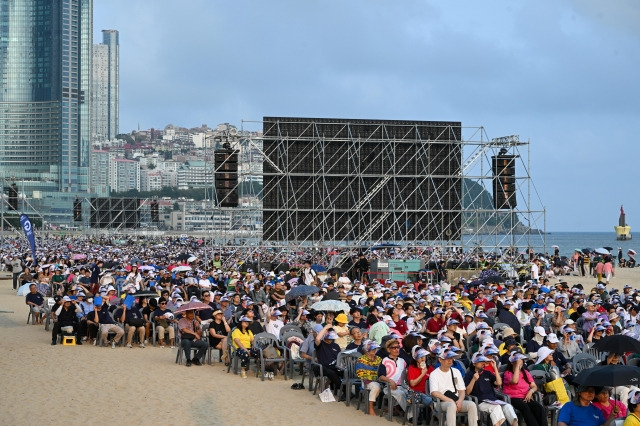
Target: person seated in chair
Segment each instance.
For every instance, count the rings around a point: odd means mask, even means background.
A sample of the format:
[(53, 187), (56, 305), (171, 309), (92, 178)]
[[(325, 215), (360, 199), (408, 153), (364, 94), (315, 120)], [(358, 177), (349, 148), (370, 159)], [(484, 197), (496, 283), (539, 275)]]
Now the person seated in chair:
[[(502, 386), (502, 380), (495, 361), (488, 358), (481, 353), (475, 353), (472, 358), (473, 368), (470, 368), (465, 377), (466, 393), (475, 396), (479, 400), (478, 410), (489, 414), (493, 426), (500, 426), (506, 421), (510, 426), (518, 426), (518, 419), (513, 408), (510, 404), (500, 405), (496, 405), (486, 401), (494, 401), (498, 399), (496, 395), (494, 386), (498, 387)], [(485, 369), (489, 364), (494, 372), (490, 372)]]
[(103, 346), (108, 346), (108, 332), (116, 332), (112, 342), (112, 349), (115, 349), (117, 342), (124, 336), (124, 330), (117, 325), (107, 309), (107, 303), (99, 306), (94, 306), (93, 322), (99, 324), (99, 332), (101, 333), (102, 343)]
[[(184, 352), (186, 361), (186, 366), (189, 367), (193, 364), (197, 366), (201, 365), (207, 350), (207, 342), (203, 340), (200, 327), (195, 318), (195, 314), (193, 310), (190, 310), (185, 312), (185, 317), (180, 319), (178, 322), (178, 328), (181, 334), (181, 347)], [(192, 359), (191, 356), (191, 348), (194, 347), (198, 349), (196, 356)]]
[(223, 360), (226, 367), (229, 363), (228, 346), (227, 338), (230, 331), (230, 327), (225, 318), (224, 314), (221, 310), (217, 310), (212, 314), (213, 319), (209, 327), (209, 343), (212, 348), (221, 350)]
[(37, 292), (36, 284), (30, 284), (29, 288), (30, 292), (26, 297), (26, 303), (30, 308), (35, 319), (35, 324), (43, 324), (44, 315), (42, 314), (45, 313), (46, 315), (46, 309), (44, 305), (44, 299), (42, 295)]
[(619, 410), (617, 406), (612, 409), (609, 417), (605, 418), (601, 410), (592, 404), (595, 394), (595, 388), (592, 386), (581, 386), (576, 389), (576, 395), (574, 399), (564, 404), (561, 409), (558, 416), (558, 426), (608, 426), (614, 421), (618, 414)]
[(139, 340), (139, 346), (144, 349), (145, 345), (144, 341), (145, 333), (145, 322), (142, 314), (138, 308), (133, 304), (129, 309), (124, 303), (121, 308), (120, 308), (116, 311), (114, 316), (120, 320), (125, 326), (125, 331), (127, 335), (126, 341), (126, 345), (128, 348), (132, 348), (132, 339), (136, 331), (138, 332)]
[(381, 391), (381, 385), (378, 381), (378, 373), (379, 367), (383, 359), (375, 354), (380, 346), (376, 341), (368, 340), (364, 344), (362, 349), (364, 353), (358, 360), (355, 367), (357, 377), (361, 379), (363, 388), (369, 390), (369, 398), (368, 415), (376, 416), (374, 405)]
[(167, 300), (160, 299), (157, 307), (154, 312), (154, 320), (156, 323), (156, 328), (159, 341), (159, 347), (164, 348), (165, 346), (164, 340), (165, 336), (165, 331), (167, 331), (169, 335), (170, 345), (172, 349), (175, 347), (175, 333), (174, 329), (171, 325), (171, 323), (175, 322), (172, 312), (167, 308)]
[[(75, 300), (71, 300), (68, 296), (64, 296), (61, 300), (61, 304), (59, 306), (52, 314), (53, 321), (54, 323), (52, 333), (52, 340), (51, 345), (57, 345), (57, 336), (62, 332), (61, 327), (73, 327), (73, 333), (77, 335), (77, 328), (76, 313), (81, 312), (80, 308), (77, 304)], [(79, 338), (76, 338), (76, 344), (80, 345), (82, 344)]]
[[(336, 365), (337, 357), (340, 352), (340, 347), (334, 342), (338, 337), (333, 328), (332, 324), (330, 322), (319, 331), (315, 338), (315, 351), (318, 363), (323, 366), (323, 372), (324, 376), (328, 377), (332, 388), (336, 393), (340, 388), (341, 384), (340, 375)], [(311, 365), (315, 373), (319, 374), (320, 372), (318, 367)]]

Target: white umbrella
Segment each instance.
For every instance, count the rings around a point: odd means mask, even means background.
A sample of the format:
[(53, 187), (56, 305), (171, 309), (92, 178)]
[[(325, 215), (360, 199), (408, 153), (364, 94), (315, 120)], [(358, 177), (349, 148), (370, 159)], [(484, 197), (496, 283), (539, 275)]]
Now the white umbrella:
[(174, 268), (173, 271), (177, 272), (181, 272), (192, 271), (192, 268), (189, 266), (178, 266)]
[(187, 261), (189, 263), (191, 263), (197, 260), (198, 258), (196, 256), (192, 256), (188, 258)]
[(629, 249), (627, 253), (629, 255), (636, 255), (636, 251), (632, 249)]
[(140, 271), (149, 270), (155, 270), (155, 268), (153, 266), (149, 265), (143, 265), (138, 268)]
[(559, 248), (559, 246), (557, 245), (553, 245), (550, 247), (555, 248)]
[(602, 248), (598, 248), (594, 251), (598, 254), (607, 255), (611, 253), (606, 249), (601, 247)]

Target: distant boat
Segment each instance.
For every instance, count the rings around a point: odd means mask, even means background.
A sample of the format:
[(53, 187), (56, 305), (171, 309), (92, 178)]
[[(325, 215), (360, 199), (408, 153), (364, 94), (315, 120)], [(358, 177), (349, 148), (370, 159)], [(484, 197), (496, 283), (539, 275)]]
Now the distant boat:
[(614, 227), (617, 236), (617, 240), (631, 240), (632, 238), (631, 231), (631, 227), (626, 224), (625, 212), (621, 204), (620, 210), (619, 225)]

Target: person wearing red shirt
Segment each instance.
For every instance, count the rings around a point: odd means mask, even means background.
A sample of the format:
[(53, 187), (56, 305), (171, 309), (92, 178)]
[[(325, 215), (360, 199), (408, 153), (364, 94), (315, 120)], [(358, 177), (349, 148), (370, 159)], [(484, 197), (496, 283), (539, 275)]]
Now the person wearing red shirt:
[(427, 329), (426, 331), (428, 335), (432, 337), (436, 337), (438, 332), (445, 326), (445, 321), (443, 317), (443, 310), (440, 308), (436, 308), (434, 311), (434, 316), (428, 320), (426, 325)]
[(410, 388), (409, 393), (411, 399), (416, 398), (418, 402), (426, 406), (430, 406), (433, 402), (433, 400), (430, 396), (426, 394), (426, 383), (429, 377), (430, 373), (434, 370), (434, 366), (427, 366), (426, 359), (428, 355), (428, 351), (422, 348), (417, 348), (414, 353), (407, 371), (407, 379)]

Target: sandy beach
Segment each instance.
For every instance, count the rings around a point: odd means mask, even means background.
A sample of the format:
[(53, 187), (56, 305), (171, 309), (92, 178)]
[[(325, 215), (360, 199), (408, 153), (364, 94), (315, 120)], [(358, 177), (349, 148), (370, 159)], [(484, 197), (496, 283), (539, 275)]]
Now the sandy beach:
[[(245, 380), (226, 371), (222, 364), (189, 368), (174, 363), (177, 350), (154, 348), (99, 348), (92, 346), (50, 346), (50, 333), (45, 331), (43, 326), (26, 325), (27, 310), (23, 297), (17, 297), (11, 287), (11, 280), (1, 279), (0, 284), (0, 309), (15, 311), (0, 314), (0, 361), (4, 391), (0, 403), (3, 425), (32, 425), (35, 419), (46, 424), (111, 424), (115, 421), (124, 423), (201, 425), (208, 424), (286, 424), (299, 421), (309, 424), (389, 424), (385, 419), (368, 417), (343, 403), (323, 403), (306, 390), (291, 390), (292, 380), (284, 381), (281, 375), (273, 381), (262, 381), (252, 376)], [(627, 283), (634, 287), (640, 287), (640, 268), (617, 270), (610, 287), (621, 289)], [(592, 278), (564, 276), (570, 285), (581, 282), (588, 292), (597, 282)]]
[(100, 348), (89, 345), (75, 346), (50, 346), (51, 334), (38, 325), (26, 325), (28, 310), (22, 297), (15, 296), (15, 291), (11, 289), (11, 281), (2, 279), (0, 283), (0, 309), (14, 311), (14, 313), (0, 313), (0, 363), (3, 391), (0, 400), (1, 423), (7, 425), (25, 425), (37, 423), (56, 425), (105, 424), (157, 424), (203, 425), (250, 424), (280, 425), (301, 422), (312, 425), (329, 424), (337, 425), (368, 424), (390, 424), (382, 418), (371, 418), (341, 402), (324, 403), (306, 390), (293, 390), (289, 387), (295, 382), (279, 376), (273, 381), (263, 382), (251, 375), (244, 380), (232, 373), (228, 374), (223, 364), (186, 367), (174, 363), (177, 351), (169, 348)]

